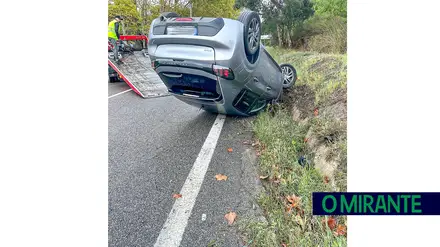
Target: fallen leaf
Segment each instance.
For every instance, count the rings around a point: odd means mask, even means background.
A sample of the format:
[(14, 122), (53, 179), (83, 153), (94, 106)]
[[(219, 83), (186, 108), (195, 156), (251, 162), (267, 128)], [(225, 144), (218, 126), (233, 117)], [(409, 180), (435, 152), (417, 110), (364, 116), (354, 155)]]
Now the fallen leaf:
[(224, 180), (226, 181), (228, 177), (224, 175), (220, 174), (218, 174), (214, 177), (219, 181)]
[(286, 197), (287, 201), (291, 203), (291, 207), (294, 208), (300, 207), (299, 206), (299, 205), (301, 198), (294, 195), (290, 196), (288, 196)]
[(268, 175), (264, 176), (262, 175), (258, 178), (262, 179), (266, 179), (270, 176)]
[(178, 199), (176, 198), (180, 198), (183, 196), (180, 194), (173, 194), (173, 198)]
[(230, 212), (225, 215), (225, 219), (228, 221), (228, 225), (234, 224), (233, 223), (234, 221), (237, 216), (238, 215), (234, 212)]
[(346, 234), (346, 226), (342, 225), (338, 225), (337, 229), (334, 233), (335, 236), (342, 236)]
[(232, 152), (234, 150), (232, 148), (228, 148), (227, 150), (228, 152)]
[(281, 245), (282, 247), (286, 247), (288, 246), (284, 243), (282, 243)]
[[(330, 229), (333, 230), (336, 228), (336, 222), (335, 218), (331, 217), (330, 216), (327, 220), (327, 224)], [(325, 219), (323, 219), (323, 224), (325, 224)]]
[(319, 111), (318, 108), (315, 108), (314, 111), (314, 115), (317, 116), (318, 116)]
[(305, 142), (307, 143), (309, 140), (309, 138), (305, 138), (304, 141)]
[(324, 183), (328, 184), (330, 180), (328, 176), (324, 176)]

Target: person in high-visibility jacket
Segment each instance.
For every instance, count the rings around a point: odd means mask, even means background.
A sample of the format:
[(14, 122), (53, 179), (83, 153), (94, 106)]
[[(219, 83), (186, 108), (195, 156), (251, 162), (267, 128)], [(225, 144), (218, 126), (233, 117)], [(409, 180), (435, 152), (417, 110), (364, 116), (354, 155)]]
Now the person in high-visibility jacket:
[(119, 23), (124, 19), (120, 16), (115, 16), (114, 20), (110, 21), (108, 25), (108, 38), (111, 43), (112, 43), (113, 47), (113, 52), (115, 60), (118, 61), (118, 48), (117, 41), (118, 41), (120, 37), (119, 32)]

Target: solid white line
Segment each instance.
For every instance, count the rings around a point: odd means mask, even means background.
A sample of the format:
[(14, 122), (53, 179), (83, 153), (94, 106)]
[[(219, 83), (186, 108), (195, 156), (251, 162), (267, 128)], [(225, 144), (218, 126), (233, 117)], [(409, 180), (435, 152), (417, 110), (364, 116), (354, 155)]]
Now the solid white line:
[(132, 91), (131, 87), (130, 89), (117, 93), (108, 97), (110, 99), (111, 98), (119, 95), (127, 92)]
[(217, 115), (216, 119), (206, 139), (188, 176), (180, 192), (182, 197), (176, 200), (170, 213), (158, 237), (154, 246), (157, 247), (177, 247), (179, 246), (189, 218), (206, 173), (213, 154), (226, 117), (225, 115)]

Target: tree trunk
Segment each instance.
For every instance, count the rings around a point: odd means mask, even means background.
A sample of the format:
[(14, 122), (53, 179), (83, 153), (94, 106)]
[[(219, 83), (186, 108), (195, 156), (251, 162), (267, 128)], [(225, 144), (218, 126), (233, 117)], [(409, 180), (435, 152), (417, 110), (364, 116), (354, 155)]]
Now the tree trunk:
[(165, 10), (165, 0), (160, 0), (160, 12), (164, 12)]
[(278, 42), (278, 46), (281, 47), (282, 47), (282, 37), (281, 28), (279, 24), (277, 24), (277, 30)]
[(292, 48), (294, 48), (296, 44), (294, 37), (295, 39), (295, 35), (294, 30), (296, 29), (292, 29), (291, 31), (292, 43)]
[(290, 28), (291, 27), (287, 26), (286, 25), (285, 32), (287, 43), (288, 48), (291, 48), (292, 46), (292, 42), (290, 32)]
[(123, 22), (121, 26), (123, 35), (126, 35), (125, 25)]

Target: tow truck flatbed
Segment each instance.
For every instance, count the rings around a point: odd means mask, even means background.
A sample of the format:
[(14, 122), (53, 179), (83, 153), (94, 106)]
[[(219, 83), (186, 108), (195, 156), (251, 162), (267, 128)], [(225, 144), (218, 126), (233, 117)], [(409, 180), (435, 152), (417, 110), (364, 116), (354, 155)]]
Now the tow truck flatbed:
[[(157, 74), (152, 68), (150, 59), (146, 51), (134, 51), (128, 54), (124, 54), (120, 60), (121, 63), (117, 63), (112, 57), (112, 55), (109, 48), (108, 64), (133, 91), (144, 98), (156, 97), (168, 95), (168, 89)], [(134, 35), (130, 36), (121, 36), (121, 40), (149, 40), (145, 35)]]

